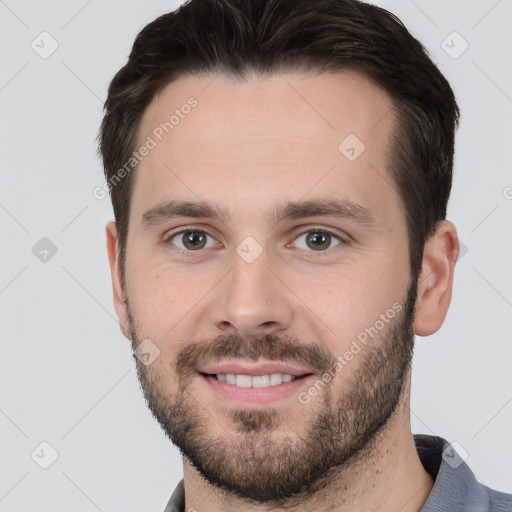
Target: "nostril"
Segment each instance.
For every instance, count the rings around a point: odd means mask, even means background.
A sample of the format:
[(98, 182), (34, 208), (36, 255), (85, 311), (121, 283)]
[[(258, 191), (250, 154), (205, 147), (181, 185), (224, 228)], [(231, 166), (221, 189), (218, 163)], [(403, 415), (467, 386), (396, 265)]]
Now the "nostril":
[(217, 324), (218, 326), (218, 328), (224, 331), (226, 331), (232, 329), (234, 330), (235, 329), (233, 325), (230, 322), (226, 321), (221, 321)]

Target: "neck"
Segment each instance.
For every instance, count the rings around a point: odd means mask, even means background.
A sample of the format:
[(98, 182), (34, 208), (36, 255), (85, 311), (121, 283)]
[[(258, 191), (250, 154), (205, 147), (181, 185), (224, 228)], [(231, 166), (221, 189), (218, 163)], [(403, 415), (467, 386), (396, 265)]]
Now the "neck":
[(277, 511), (296, 512), (319, 510), (327, 512), (374, 512), (418, 512), (426, 500), (433, 486), (433, 480), (423, 467), (417, 453), (410, 427), (409, 390), (410, 380), (403, 391), (403, 396), (397, 409), (384, 430), (376, 436), (370, 446), (354, 461), (350, 461), (342, 467), (333, 468), (330, 474), (325, 477), (321, 490), (312, 495), (298, 497), (284, 507), (273, 508), (268, 504), (258, 504), (241, 500), (221, 490), (212, 487), (185, 458), (184, 464), (185, 510), (216, 512), (225, 512), (233, 510), (243, 510), (249, 512)]

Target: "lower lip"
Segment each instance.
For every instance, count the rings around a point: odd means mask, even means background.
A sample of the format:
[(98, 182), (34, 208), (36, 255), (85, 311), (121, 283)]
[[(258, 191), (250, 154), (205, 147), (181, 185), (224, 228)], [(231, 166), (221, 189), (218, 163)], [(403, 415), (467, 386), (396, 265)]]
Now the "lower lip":
[(312, 381), (315, 377), (313, 374), (298, 378), (290, 382), (260, 388), (250, 387), (245, 388), (219, 381), (215, 378), (211, 376), (200, 375), (201, 380), (211, 389), (222, 397), (231, 401), (236, 405), (246, 406), (256, 404), (265, 404), (284, 399), (297, 394), (301, 389)]

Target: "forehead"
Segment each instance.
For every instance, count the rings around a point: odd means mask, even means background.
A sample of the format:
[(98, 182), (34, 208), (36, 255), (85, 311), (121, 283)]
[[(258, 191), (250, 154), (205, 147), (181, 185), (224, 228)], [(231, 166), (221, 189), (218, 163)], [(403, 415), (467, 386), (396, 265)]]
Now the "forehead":
[(220, 198), (230, 192), (232, 207), (256, 200), (272, 203), (286, 195), (295, 200), (315, 190), (318, 194), (347, 193), (358, 196), (360, 203), (368, 202), (371, 189), (383, 187), (386, 200), (399, 201), (388, 167), (389, 143), (394, 123), (392, 100), (383, 90), (359, 73), (347, 70), (330, 74), (279, 74), (271, 76), (251, 75), (241, 81), (222, 75), (210, 75), (183, 77), (167, 85), (154, 97), (144, 113), (138, 131), (137, 147), (142, 147), (150, 138), (152, 148), (140, 163), (135, 173), (132, 211), (163, 201), (177, 195), (181, 198)]
[[(344, 134), (359, 130), (362, 138), (385, 118), (392, 121), (392, 102), (388, 94), (363, 75), (350, 69), (334, 73), (314, 75), (310, 74), (282, 74), (266, 76), (251, 73), (242, 81), (222, 75), (211, 75), (183, 77), (167, 85), (153, 98), (143, 115), (139, 129), (139, 142), (163, 123), (168, 122), (175, 113), (169, 134), (178, 135), (181, 140), (192, 140), (203, 147), (222, 144), (226, 147), (234, 147), (238, 141), (275, 131), (277, 135), (290, 138), (307, 137), (312, 141), (335, 147)], [(196, 118), (201, 116), (201, 123), (182, 122), (186, 117)], [(189, 114), (187, 104), (193, 98), (198, 102)], [(176, 158), (180, 157), (180, 147), (175, 147)], [(173, 144), (169, 137), (168, 143)]]

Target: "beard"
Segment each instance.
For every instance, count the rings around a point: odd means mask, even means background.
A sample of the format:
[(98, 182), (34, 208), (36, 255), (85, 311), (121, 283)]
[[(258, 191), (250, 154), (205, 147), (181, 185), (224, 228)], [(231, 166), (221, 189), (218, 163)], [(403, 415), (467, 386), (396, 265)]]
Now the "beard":
[[(392, 321), (355, 356), (357, 366), (346, 378), (343, 370), (318, 393), (316, 400), (304, 406), (298, 400), (288, 407), (251, 409), (218, 406), (215, 411), (209, 411), (191, 391), (191, 382), (198, 377), (198, 368), (201, 362), (212, 362), (223, 358), (258, 359), (293, 362), (318, 370), (320, 375), (335, 364), (336, 358), (319, 344), (308, 344), (283, 336), (267, 335), (249, 340), (237, 334), (225, 334), (209, 342), (187, 342), (177, 355), (173, 366), (163, 367), (166, 363), (146, 366), (134, 355), (138, 376), (147, 405), (167, 436), (206, 481), (229, 496), (256, 503), (293, 506), (301, 503), (325, 487), (347, 469), (347, 476), (357, 463), (369, 461), (376, 440), (386, 429), (400, 401), (410, 368), (414, 342), (413, 323), (417, 281), (413, 279), (403, 308)], [(133, 351), (143, 338), (137, 330), (137, 321), (127, 302)], [(297, 430), (286, 435), (278, 429), (290, 415)], [(218, 427), (220, 423), (214, 416), (230, 424), (219, 434), (213, 434), (210, 425)], [(178, 391), (171, 391), (169, 383), (174, 378)], [(337, 392), (332, 384), (344, 379)], [(298, 416), (303, 411), (302, 422)]]

